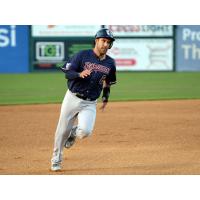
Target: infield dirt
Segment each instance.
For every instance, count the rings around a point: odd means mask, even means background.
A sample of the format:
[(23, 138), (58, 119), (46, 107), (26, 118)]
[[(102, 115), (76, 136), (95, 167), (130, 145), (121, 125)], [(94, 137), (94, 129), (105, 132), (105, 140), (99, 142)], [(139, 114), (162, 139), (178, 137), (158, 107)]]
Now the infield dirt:
[(14, 174), (18, 175), (29, 174), (52, 174), (89, 175), (94, 174), (98, 175), (103, 174), (123, 175), (148, 174), (200, 174), (200, 100), (173, 100), (169, 101), (146, 101), (124, 102), (110, 102), (104, 112), (99, 111), (100, 102), (97, 107), (97, 117), (94, 131), (91, 137), (78, 141), (71, 149), (64, 149), (64, 158), (62, 166), (62, 171), (56, 173), (50, 171), (50, 161), (53, 149), (54, 135), (60, 111), (60, 104), (35, 105), (11, 106), (0, 106), (0, 174)]

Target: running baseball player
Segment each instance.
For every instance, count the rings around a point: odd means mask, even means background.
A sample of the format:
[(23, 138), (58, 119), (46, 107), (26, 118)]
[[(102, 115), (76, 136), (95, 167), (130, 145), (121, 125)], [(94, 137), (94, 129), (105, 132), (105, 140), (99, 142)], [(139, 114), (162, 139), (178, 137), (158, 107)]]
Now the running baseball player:
[[(104, 110), (107, 104), (110, 92), (110, 86), (116, 83), (116, 68), (114, 60), (106, 54), (108, 50), (112, 47), (114, 39), (112, 32), (109, 29), (103, 28), (96, 33), (95, 38), (95, 45), (93, 49), (81, 51), (72, 57), (70, 63), (66, 63), (61, 69), (65, 74), (66, 79), (68, 79), (68, 89), (62, 103), (60, 115), (57, 127), (55, 134), (55, 140), (54, 145), (53, 156), (51, 160), (51, 170), (56, 171), (61, 170), (61, 165), (63, 152), (63, 148), (70, 148), (74, 143), (77, 138), (82, 139), (87, 137), (91, 135), (94, 127), (96, 116), (96, 110), (97, 100), (103, 89), (102, 101), (102, 105), (100, 109)], [(78, 123), (79, 124), (75, 125), (75, 120), (77, 119)]]

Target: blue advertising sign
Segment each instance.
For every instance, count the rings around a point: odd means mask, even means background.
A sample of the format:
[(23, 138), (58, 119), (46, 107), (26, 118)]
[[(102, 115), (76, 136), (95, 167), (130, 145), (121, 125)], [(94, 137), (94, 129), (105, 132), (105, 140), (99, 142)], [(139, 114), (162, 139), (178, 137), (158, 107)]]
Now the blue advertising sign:
[(29, 71), (29, 26), (23, 25), (16, 25), (18, 26), (12, 25), (1, 25), (0, 28), (0, 73), (25, 73)]
[(177, 26), (176, 39), (176, 70), (179, 71), (200, 71), (200, 25), (180, 25), (182, 26)]

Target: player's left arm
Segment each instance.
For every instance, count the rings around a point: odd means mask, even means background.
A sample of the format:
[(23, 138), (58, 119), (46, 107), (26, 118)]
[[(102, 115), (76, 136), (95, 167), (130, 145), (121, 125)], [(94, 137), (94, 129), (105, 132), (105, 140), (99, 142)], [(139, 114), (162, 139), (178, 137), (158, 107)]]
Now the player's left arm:
[(110, 95), (110, 91), (111, 85), (116, 84), (116, 67), (114, 66), (112, 73), (108, 76), (107, 80), (106, 78), (103, 85), (103, 89), (102, 102), (103, 102), (101, 107), (99, 108), (103, 111), (105, 108), (108, 102), (109, 97)]
[(104, 84), (102, 98), (102, 104), (100, 108), (103, 112), (105, 108), (108, 102), (108, 101), (110, 94), (110, 84), (107, 84), (105, 81)]
[(110, 94), (110, 84), (107, 84), (105, 81), (104, 83), (103, 91), (102, 98), (102, 102), (108, 102), (108, 101)]

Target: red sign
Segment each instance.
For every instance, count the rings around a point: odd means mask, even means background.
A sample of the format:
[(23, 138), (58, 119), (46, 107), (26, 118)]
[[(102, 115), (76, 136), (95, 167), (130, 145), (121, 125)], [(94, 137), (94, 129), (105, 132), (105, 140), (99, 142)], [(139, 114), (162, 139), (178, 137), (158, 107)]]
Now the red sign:
[(116, 65), (123, 66), (132, 66), (137, 64), (135, 63), (137, 63), (135, 59), (115, 59)]

